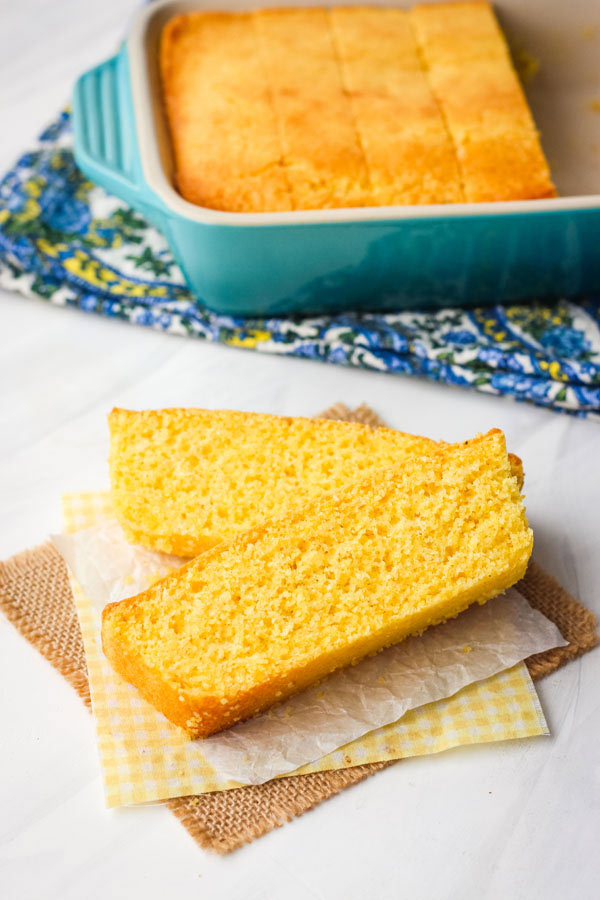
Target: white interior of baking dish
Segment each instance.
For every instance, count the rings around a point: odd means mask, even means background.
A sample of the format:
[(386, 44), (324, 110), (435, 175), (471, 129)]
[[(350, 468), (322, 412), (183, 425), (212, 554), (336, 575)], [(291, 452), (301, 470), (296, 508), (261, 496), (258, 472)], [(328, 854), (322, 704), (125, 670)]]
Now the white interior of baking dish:
[[(262, 0), (255, 2), (240, 0), (222, 4), (215, 0), (164, 0), (142, 9), (133, 21), (128, 42), (133, 98), (142, 165), (146, 182), (173, 211), (190, 219), (218, 224), (254, 225), (404, 219), (438, 216), (486, 215), (504, 213), (531, 213), (551, 210), (600, 208), (600, 3), (596, 0), (498, 0), (495, 8), (516, 60), (526, 60), (537, 70), (524, 85), (559, 194), (557, 199), (494, 203), (388, 207), (267, 213), (227, 213), (196, 206), (183, 199), (174, 187), (170, 141), (161, 96), (158, 57), (160, 31), (171, 16), (195, 9), (243, 10), (259, 6), (282, 6), (282, 0)], [(391, 0), (377, 5), (412, 6), (411, 0)], [(303, 0), (303, 5), (325, 5), (311, 0)], [(354, 0), (343, 0), (349, 6)]]

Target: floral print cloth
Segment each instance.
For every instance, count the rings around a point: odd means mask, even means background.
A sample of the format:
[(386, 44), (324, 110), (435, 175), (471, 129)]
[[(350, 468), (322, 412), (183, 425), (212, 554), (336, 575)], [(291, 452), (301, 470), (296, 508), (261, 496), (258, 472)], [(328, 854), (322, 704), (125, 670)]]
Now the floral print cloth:
[(270, 353), (303, 357), (396, 374), (421, 376), (494, 394), (505, 394), (556, 410), (600, 418), (600, 299), (562, 300), (550, 306), (534, 302), (524, 305), (373, 314), (351, 313), (319, 317), (232, 318), (207, 311), (189, 292), (162, 236), (144, 218), (87, 180), (77, 168), (73, 156), (69, 112), (65, 111), (43, 132), (33, 150), (25, 152), (0, 183), (0, 284), (29, 296), (37, 296), (60, 306), (70, 306), (166, 331)]

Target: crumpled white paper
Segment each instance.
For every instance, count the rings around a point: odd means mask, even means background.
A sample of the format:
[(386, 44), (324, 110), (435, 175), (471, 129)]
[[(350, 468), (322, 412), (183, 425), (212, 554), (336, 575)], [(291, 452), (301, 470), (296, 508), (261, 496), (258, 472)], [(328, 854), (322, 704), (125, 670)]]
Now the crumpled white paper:
[(429, 629), (420, 636), (410, 638), (358, 664), (335, 673), (322, 683), (301, 693), (269, 712), (202, 741), (202, 753), (214, 767), (228, 777), (248, 783), (261, 783), (281, 773), (292, 771), (310, 760), (317, 759), (370, 731), (398, 720), (409, 710), (452, 695), (465, 686), (507, 669), (528, 656), (566, 643), (554, 623), (532, 608), (524, 597), (513, 588), (482, 606), (471, 607), (455, 619)]
[[(427, 630), (422, 636), (410, 638), (354, 666), (338, 672), (264, 714), (211, 737), (197, 741), (198, 750), (224, 778), (248, 784), (259, 784), (312, 762), (368, 732), (398, 720), (409, 710), (450, 696), (467, 685), (495, 674), (536, 653), (567, 644), (555, 625), (535, 609), (513, 588), (481, 607), (475, 604), (455, 619)], [(117, 522), (109, 522), (69, 535), (58, 535), (51, 538), (87, 597), (100, 612), (105, 605), (145, 590), (152, 582), (187, 560), (154, 552), (128, 544)]]

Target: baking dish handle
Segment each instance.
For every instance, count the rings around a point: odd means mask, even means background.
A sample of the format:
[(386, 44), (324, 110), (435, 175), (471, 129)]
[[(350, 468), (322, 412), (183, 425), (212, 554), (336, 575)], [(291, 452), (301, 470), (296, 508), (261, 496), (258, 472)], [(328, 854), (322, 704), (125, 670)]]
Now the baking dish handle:
[(124, 49), (116, 55), (84, 73), (77, 81), (74, 89), (72, 114), (73, 118), (74, 146), (75, 159), (79, 167), (88, 178), (138, 209), (147, 199), (142, 174), (130, 88), (127, 56)]

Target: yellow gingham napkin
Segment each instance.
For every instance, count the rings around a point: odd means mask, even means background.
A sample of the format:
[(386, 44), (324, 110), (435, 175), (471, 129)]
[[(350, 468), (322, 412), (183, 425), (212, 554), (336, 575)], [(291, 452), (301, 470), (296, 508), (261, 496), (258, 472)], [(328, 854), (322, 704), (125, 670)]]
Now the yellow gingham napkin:
[[(240, 783), (221, 780), (209, 763), (200, 756), (197, 742), (192, 742), (183, 731), (167, 721), (113, 670), (103, 655), (100, 638), (100, 615), (73, 581), (74, 595), (83, 634), (95, 722), (107, 804), (112, 807), (239, 787)], [(397, 722), (371, 732), (328, 755), (289, 774), (301, 774), (439, 752), (456, 746), (548, 734), (548, 730), (534, 687), (524, 662), (504, 672), (468, 686), (446, 700), (438, 701), (408, 712)], [(63, 496), (64, 531), (71, 532), (93, 526), (113, 517), (109, 493), (78, 493)]]

